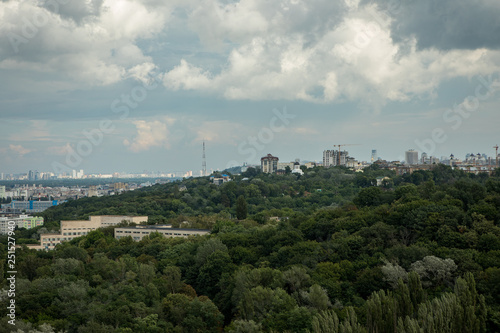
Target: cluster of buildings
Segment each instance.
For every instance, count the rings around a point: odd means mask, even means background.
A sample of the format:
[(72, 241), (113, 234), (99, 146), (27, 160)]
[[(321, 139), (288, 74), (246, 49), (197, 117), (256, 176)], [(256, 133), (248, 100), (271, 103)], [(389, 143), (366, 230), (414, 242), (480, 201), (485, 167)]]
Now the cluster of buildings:
[(26, 173), (12, 174), (7, 174), (3, 172), (0, 173), (0, 180), (11, 180), (34, 181), (45, 180), (68, 179), (107, 179), (118, 178), (129, 179), (152, 178), (167, 178), (167, 179), (191, 177), (193, 176), (193, 171), (155, 172), (145, 171), (141, 173), (127, 173), (123, 172), (103, 173), (87, 174), (82, 170), (73, 170), (70, 172), (65, 172), (58, 174), (51, 172), (32, 170), (30, 170)]
[(449, 156), (443, 156), (440, 158), (428, 155), (427, 153), (423, 152), (420, 158), (418, 152), (412, 149), (405, 152), (405, 163), (403, 163), (407, 165), (432, 164), (438, 164), (436, 163), (446, 164), (452, 166), (466, 165), (481, 166), (498, 166), (498, 157), (489, 157), (485, 154), (477, 153), (470, 153), (466, 154), (465, 159), (461, 159), (456, 157), (452, 154)]
[(337, 166), (343, 166), (359, 170), (369, 165), (367, 162), (358, 162), (354, 157), (350, 157), (348, 151), (332, 150), (325, 150), (323, 153), (323, 158), (322, 162), (306, 162), (301, 164), (300, 159), (297, 159), (292, 162), (279, 162), (279, 158), (270, 154), (268, 154), (261, 158), (261, 163), (260, 167), (263, 173), (274, 173), (281, 174), (286, 172), (288, 167), (291, 173), (299, 174), (303, 174), (301, 167), (312, 168), (318, 166), (330, 167)]
[(260, 169), (265, 173), (275, 173), (277, 174), (284, 173), (288, 166), (292, 173), (303, 173), (301, 167), (311, 168), (315, 166), (322, 166), (326, 167), (343, 166), (356, 171), (360, 171), (372, 164), (376, 164), (383, 168), (393, 169), (398, 174), (411, 173), (416, 170), (430, 170), (436, 164), (441, 163), (471, 173), (491, 173), (495, 168), (499, 167), (498, 161), (500, 154), (492, 158), (484, 154), (467, 154), (464, 160), (459, 159), (452, 155), (448, 157), (444, 156), (440, 158), (430, 156), (424, 152), (420, 157), (418, 151), (412, 149), (405, 151), (405, 161), (386, 161), (377, 156), (377, 150), (372, 150), (371, 159), (369, 163), (364, 161), (360, 162), (353, 157), (349, 156), (348, 150), (331, 150), (324, 150), (322, 162), (310, 162), (301, 164), (299, 158), (293, 162), (288, 162), (284, 163), (280, 162), (278, 157), (268, 154), (261, 158)]
[(44, 201), (33, 200), (25, 201), (21, 201), (13, 200), (9, 203), (1, 204), (1, 211), (3, 212), (15, 214), (28, 213), (37, 213), (42, 212), (47, 209), (53, 206), (57, 206), (59, 202), (58, 200)]
[(90, 232), (101, 228), (118, 225), (124, 222), (136, 224), (136, 226), (118, 227), (114, 229), (116, 239), (118, 239), (129, 236), (136, 241), (140, 241), (144, 237), (156, 231), (166, 237), (185, 237), (197, 235), (204, 235), (209, 233), (209, 230), (172, 228), (172, 225), (139, 225), (148, 222), (148, 216), (130, 216), (108, 215), (90, 216), (88, 220), (60, 221), (60, 233), (46, 233), (40, 235), (40, 244), (34, 245), (27, 245), (28, 248), (39, 250), (52, 250), (60, 243), (84, 236)]
[(44, 221), (43, 217), (34, 217), (23, 214), (22, 215), (4, 214), (7, 216), (0, 216), (0, 235), (4, 235), (8, 233), (10, 227), (15, 227), (20, 228), (31, 229), (43, 225)]
[(16, 185), (8, 188), (4, 185), (0, 185), (0, 199), (5, 199), (4, 203), (0, 205), (0, 212), (6, 212), (16, 214), (41, 212), (48, 208), (59, 204), (65, 202), (69, 199), (77, 199), (85, 197), (97, 197), (113, 195), (122, 193), (126, 191), (131, 191), (140, 188), (168, 182), (172, 180), (158, 180), (154, 182), (136, 183), (130, 183), (120, 182), (98, 185), (82, 186), (78, 185), (72, 186), (59, 186), (25, 185)]
[[(295, 161), (291, 162), (279, 162), (279, 158), (271, 154), (267, 154), (267, 155), (261, 158), (261, 168), (262, 172), (266, 173), (270, 173), (285, 174), (289, 169), (289, 172), (302, 175), (303, 173), (301, 166), (300, 159), (296, 159)], [(318, 164), (314, 162), (308, 162), (302, 165), (308, 168), (312, 168)]]

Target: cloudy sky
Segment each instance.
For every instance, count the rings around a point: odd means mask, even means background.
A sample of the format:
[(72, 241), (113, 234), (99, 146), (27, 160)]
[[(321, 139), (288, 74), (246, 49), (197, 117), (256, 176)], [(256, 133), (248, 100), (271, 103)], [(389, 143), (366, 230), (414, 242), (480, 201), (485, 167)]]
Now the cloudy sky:
[(0, 5), (0, 172), (53, 171), (82, 168), (87, 172), (201, 170), (202, 140), (206, 142), (208, 169), (220, 168), (245, 162), (256, 163), (261, 156), (271, 152), (282, 160), (322, 160), (322, 151), (336, 144), (358, 144), (347, 148), (356, 159), (369, 161), (372, 148), (384, 159), (404, 160), (404, 151), (411, 148), (438, 156), (453, 154), (460, 157), (470, 152), (493, 155), (493, 146), (500, 142), (498, 127), (500, 123), (500, 2), (496, 0), (272, 0), (141, 0), (1, 0)]

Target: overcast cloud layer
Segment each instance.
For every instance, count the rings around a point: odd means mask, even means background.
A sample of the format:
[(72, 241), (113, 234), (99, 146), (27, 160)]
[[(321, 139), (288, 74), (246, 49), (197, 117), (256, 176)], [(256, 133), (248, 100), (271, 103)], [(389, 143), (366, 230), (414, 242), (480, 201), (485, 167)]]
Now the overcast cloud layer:
[[(444, 128), (448, 139), (434, 149), (437, 156), (477, 151), (489, 153), (498, 138), (493, 124), (498, 123), (498, 74), (500, 70), (500, 2), (494, 0), (346, 1), (316, 0), (169, 1), (103, 0), (51, 0), (47, 1), (0, 1), (0, 155), (0, 172), (25, 172), (30, 169), (52, 171), (54, 163), (91, 171), (200, 169), (200, 142), (205, 139), (211, 151), (211, 168), (222, 168), (231, 162), (255, 162), (259, 159), (242, 152), (250, 137), (256, 137), (276, 116), (272, 110), (285, 108), (295, 116), (283, 129), (255, 148), (258, 155), (271, 152), (286, 160), (296, 158), (320, 160), (322, 151), (334, 144), (354, 142), (362, 145), (351, 150), (356, 158), (368, 160), (372, 148), (386, 153), (384, 158), (399, 159), (405, 150), (430, 137), (434, 127)], [(470, 100), (484, 80), (490, 83), (489, 94), (473, 112), (452, 123), (443, 118), (447, 110)], [(92, 152), (69, 166), (65, 158), (96, 129), (104, 135), (92, 144)], [(109, 132), (99, 128), (103, 119), (112, 123)]]

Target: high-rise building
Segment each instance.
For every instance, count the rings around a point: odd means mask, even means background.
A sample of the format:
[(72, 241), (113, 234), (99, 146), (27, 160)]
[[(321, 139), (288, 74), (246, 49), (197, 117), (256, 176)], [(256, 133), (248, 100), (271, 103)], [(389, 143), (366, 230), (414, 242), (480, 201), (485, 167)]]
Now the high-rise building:
[(372, 163), (376, 161), (377, 159), (377, 150), (372, 150), (371, 157), (371, 161)]
[(418, 152), (412, 149), (411, 149), (405, 152), (405, 160), (406, 164), (410, 165), (414, 165), (418, 164)]
[(275, 173), (278, 169), (278, 164), (279, 158), (271, 155), (272, 154), (268, 154), (267, 156), (261, 158), (261, 168), (262, 172), (267, 173)]
[(425, 152), (423, 152), (421, 156), (421, 164), (430, 164), (429, 161), (430, 163), (429, 159), (428, 154)]
[(335, 150), (325, 150), (323, 153), (323, 166), (326, 167), (336, 166), (339, 165), (339, 158), (340, 160), (340, 165), (345, 166), (346, 166), (348, 156), (348, 152), (346, 151), (340, 151), (340, 159), (339, 156), (339, 151)]
[(5, 190), (5, 186), (0, 186), (0, 199), (2, 199), (6, 198)]

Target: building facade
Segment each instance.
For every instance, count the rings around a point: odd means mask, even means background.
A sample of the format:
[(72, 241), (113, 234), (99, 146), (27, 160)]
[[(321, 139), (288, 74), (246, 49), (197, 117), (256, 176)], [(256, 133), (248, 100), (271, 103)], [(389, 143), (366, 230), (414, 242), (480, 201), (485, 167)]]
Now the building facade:
[(40, 245), (32, 246), (28, 246), (29, 248), (51, 250), (55, 248), (55, 246), (65, 241), (69, 241), (75, 238), (87, 235), (90, 232), (105, 227), (117, 225), (124, 221), (134, 223), (148, 222), (148, 216), (132, 216), (110, 215), (106, 215), (102, 216), (90, 216), (88, 220), (66, 221), (60, 221), (60, 233), (40, 234)]
[(346, 151), (340, 151), (340, 165), (339, 162), (339, 151), (337, 150), (325, 150), (323, 153), (323, 166), (326, 167), (330, 167), (339, 165), (344, 166), (346, 166), (347, 161), (348, 157), (348, 152)]
[(405, 163), (408, 165), (415, 165), (419, 164), (418, 153), (418, 152), (412, 149), (411, 149), (405, 152)]
[(268, 154), (267, 156), (261, 158), (261, 169), (263, 173), (274, 173), (278, 170), (278, 166), (279, 158), (271, 155), (272, 154)]
[(216, 177), (212, 176), (210, 177), (210, 181), (214, 184), (218, 186), (223, 184), (224, 183), (231, 181), (230, 175), (224, 174), (220, 177)]
[(7, 234), (9, 230), (8, 227), (9, 225), (13, 225), (18, 228), (22, 228), (29, 229), (44, 225), (44, 221), (43, 217), (34, 217), (26, 215), (20, 215), (15, 217), (0, 217), (0, 234)]
[(286, 170), (286, 167), (289, 167), (291, 171), (292, 170), (294, 165), (294, 162), (278, 162), (278, 164), (277, 169), (280, 170)]
[(165, 237), (179, 237), (200, 236), (205, 235), (210, 233), (210, 230), (198, 229), (188, 229), (174, 228), (170, 225), (159, 225), (149, 226), (139, 225), (141, 226), (129, 227), (121, 227), (115, 229), (115, 238), (118, 239), (130, 236), (135, 241), (139, 241), (143, 239), (143, 237), (147, 236), (153, 233), (157, 232)]
[(58, 205), (58, 200), (46, 201), (37, 201), (33, 200), (27, 201), (21, 201), (13, 200), (9, 203), (0, 205), (2, 209), (24, 212), (29, 213), (35, 213), (42, 212), (50, 207)]

